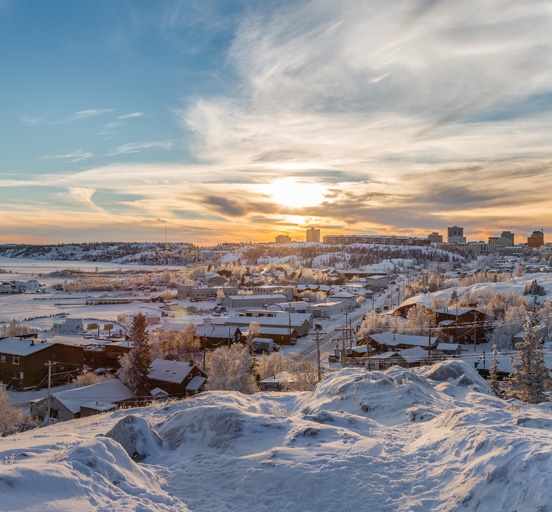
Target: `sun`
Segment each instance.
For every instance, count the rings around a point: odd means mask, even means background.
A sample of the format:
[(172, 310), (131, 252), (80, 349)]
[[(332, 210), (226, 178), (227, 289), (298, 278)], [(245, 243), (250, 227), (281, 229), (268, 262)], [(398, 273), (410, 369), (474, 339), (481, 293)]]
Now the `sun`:
[(276, 203), (282, 206), (302, 208), (300, 207), (318, 206), (323, 202), (327, 191), (326, 187), (317, 183), (303, 182), (292, 179), (280, 179), (266, 185), (265, 189)]

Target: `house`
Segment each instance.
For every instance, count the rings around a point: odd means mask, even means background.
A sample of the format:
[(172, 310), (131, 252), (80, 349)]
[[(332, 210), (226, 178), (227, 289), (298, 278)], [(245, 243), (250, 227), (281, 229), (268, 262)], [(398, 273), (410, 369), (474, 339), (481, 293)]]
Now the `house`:
[(0, 294), (7, 294), (16, 293), (17, 290), (13, 281), (4, 281), (0, 283)]
[(417, 346), (409, 349), (403, 350), (398, 353), (407, 363), (409, 368), (416, 367), (429, 364), (429, 359), (427, 350), (419, 346)]
[(340, 302), (344, 303), (349, 310), (353, 310), (356, 306), (356, 300), (357, 296), (355, 295), (344, 292), (337, 292), (339, 293), (332, 294), (329, 298), (334, 302)]
[(264, 354), (262, 353), (269, 354), (274, 351), (274, 343), (273, 339), (256, 337), (257, 338), (253, 338), (253, 351), (258, 354)]
[(228, 308), (234, 308), (238, 309), (249, 308), (262, 307), (267, 305), (276, 304), (287, 302), (288, 299), (286, 295), (280, 294), (257, 294), (253, 295), (230, 295), (223, 298), (221, 302), (222, 305)]
[(85, 331), (83, 322), (81, 318), (67, 318), (62, 322), (54, 322), (53, 326), (53, 330), (57, 333), (62, 334), (76, 334)]
[[(133, 404), (135, 398), (134, 393), (117, 378), (92, 385), (59, 392), (52, 394), (50, 416), (61, 421), (65, 421), (113, 410), (125, 404)], [(48, 396), (31, 403), (31, 416), (42, 418), (47, 417)]]
[(227, 295), (235, 294), (239, 291), (237, 287), (223, 287), (219, 286), (207, 287), (199, 287), (192, 285), (187, 285), (177, 284), (177, 291), (178, 299), (189, 299), (190, 301), (213, 300), (217, 297), (217, 293)]
[(366, 337), (366, 343), (376, 349), (377, 353), (385, 353), (390, 351), (403, 350), (415, 347), (421, 347), (427, 350), (434, 351), (439, 341), (439, 337), (419, 336), (393, 333), (391, 332), (383, 332), (385, 333), (371, 334)]
[(436, 355), (441, 355), (451, 357), (459, 356), (462, 351), (461, 345), (456, 343), (442, 343), (440, 342), (437, 347), (436, 351)]
[(459, 343), (463, 344), (476, 343), (484, 340), (486, 333), (485, 326), (486, 314), (472, 307), (460, 307), (448, 308), (434, 310), (436, 321), (440, 330), (447, 339), (449, 343)]
[[(258, 334), (257, 332), (257, 337), (261, 338), (265, 338), (272, 339), (276, 343), (280, 345), (296, 345), (297, 341), (297, 331), (293, 328), (290, 333), (289, 327), (278, 328), (280, 327), (268, 327), (260, 326)], [(244, 337), (245, 335), (248, 333), (244, 333)]]
[(205, 344), (205, 348), (211, 350), (221, 346), (227, 346), (241, 341), (243, 337), (242, 332), (239, 327), (230, 325), (217, 325), (210, 323), (206, 323), (195, 326), (196, 335), (200, 337)]
[(200, 368), (191, 362), (185, 362), (156, 359), (151, 363), (148, 379), (151, 388), (159, 388), (174, 397), (183, 397), (200, 392), (204, 389), (207, 379), (207, 374)]
[(251, 289), (253, 295), (284, 295), (287, 301), (292, 300), (294, 295), (294, 287), (289, 285), (285, 285), (280, 286), (276, 285), (260, 285), (258, 286), (253, 286)]
[(408, 362), (401, 356), (399, 351), (392, 351), (390, 352), (382, 353), (367, 357), (365, 365), (367, 369), (372, 370), (385, 370), (393, 366), (400, 366), (408, 369)]
[(52, 378), (54, 382), (61, 379), (66, 380), (69, 375), (78, 373), (82, 368), (83, 362), (83, 347), (71, 346), (58, 343), (50, 343), (45, 340), (38, 341), (34, 338), (27, 338), (9, 337), (0, 340), (0, 380), (9, 387), (24, 388), (39, 386), (46, 382), (48, 374), (47, 362), (56, 363), (52, 368)]
[(291, 373), (287, 372), (282, 372), (266, 379), (259, 381), (259, 387), (260, 391), (271, 391), (276, 392), (287, 391), (293, 388), (296, 381), (295, 377)]
[(298, 337), (307, 336), (312, 326), (311, 315), (306, 315), (295, 313), (287, 313), (278, 315), (262, 317), (256, 316), (255, 317), (242, 314), (238, 315), (231, 315), (225, 318), (219, 318), (213, 319), (213, 323), (220, 325), (233, 325), (248, 328), (251, 322), (258, 323), (261, 329), (266, 327), (271, 328), (287, 328), (289, 333), (295, 330)]
[(316, 304), (311, 304), (311, 310), (314, 318), (331, 318), (337, 315), (342, 314), (351, 309), (347, 303), (340, 301), (331, 301), (333, 302), (328, 302)]

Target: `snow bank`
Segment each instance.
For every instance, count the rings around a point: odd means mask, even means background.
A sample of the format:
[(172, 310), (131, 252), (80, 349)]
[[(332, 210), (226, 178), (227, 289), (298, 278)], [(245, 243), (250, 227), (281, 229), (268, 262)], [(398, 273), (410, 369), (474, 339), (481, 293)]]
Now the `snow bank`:
[[(546, 510), (550, 503), (548, 488), (552, 473), (552, 405), (533, 406), (497, 399), (470, 366), (458, 360), (418, 369), (392, 368), (381, 373), (348, 368), (323, 380), (313, 393), (261, 393), (251, 396), (228, 392), (209, 392), (184, 401), (86, 418), (0, 440), (0, 461), (6, 457), (7, 464), (0, 465), (1, 510), (175, 510), (248, 512), (344, 510), (425, 511), (475, 510), (482, 511)], [(132, 460), (121, 444), (103, 435), (120, 421), (132, 417), (128, 422), (142, 441), (133, 443), (145, 457), (140, 465)]]

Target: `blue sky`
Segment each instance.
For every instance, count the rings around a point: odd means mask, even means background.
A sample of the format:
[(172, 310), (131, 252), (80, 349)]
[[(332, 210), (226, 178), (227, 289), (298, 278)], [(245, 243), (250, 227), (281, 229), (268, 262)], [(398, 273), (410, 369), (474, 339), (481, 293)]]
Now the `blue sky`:
[(1, 242), (75, 242), (93, 240), (165, 240), (211, 243), (222, 241), (272, 241), (276, 234), (287, 233), (300, 240), (305, 226), (319, 225), (324, 233), (387, 233), (424, 235), (452, 224), (463, 225), (469, 239), (477, 240), (510, 229), (521, 239), (536, 229), (552, 230), (549, 194), (552, 115), (552, 11), (549, 2), (401, 0), (333, 1), (138, 1), (96, 2), (0, 0), (0, 135), (3, 142), (0, 163)]

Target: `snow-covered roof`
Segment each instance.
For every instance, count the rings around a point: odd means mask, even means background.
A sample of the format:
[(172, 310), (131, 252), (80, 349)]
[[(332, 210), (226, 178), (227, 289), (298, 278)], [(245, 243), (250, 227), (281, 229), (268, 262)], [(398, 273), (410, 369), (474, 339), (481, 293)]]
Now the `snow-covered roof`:
[(179, 384), (183, 381), (193, 368), (188, 362), (173, 361), (160, 359), (157, 359), (152, 362), (148, 376), (150, 379), (155, 380)]
[(197, 376), (192, 378), (192, 379), (186, 387), (186, 390), (191, 391), (198, 391), (201, 387), (206, 381), (207, 380), (205, 377)]
[(113, 379), (92, 385), (54, 393), (53, 396), (68, 409), (75, 414), (79, 412), (81, 406), (86, 405), (88, 407), (91, 402), (99, 402), (112, 403), (127, 400), (134, 398), (134, 393), (118, 379)]
[(204, 336), (216, 338), (223, 338), (234, 337), (236, 330), (240, 328), (236, 326), (226, 325), (219, 325), (213, 324), (207, 323), (209, 324), (200, 324), (195, 327), (196, 333), (200, 336)]
[(467, 313), (472, 312), (479, 312), (477, 309), (469, 307), (444, 307), (446, 308), (442, 308), (435, 310), (436, 313), (440, 313), (452, 315), (456, 316), (460, 316)]
[(368, 336), (378, 343), (389, 346), (409, 345), (416, 346), (427, 346), (429, 341), (432, 345), (438, 341), (437, 337), (420, 336), (403, 334), (397, 334), (390, 332), (386, 332), (378, 334), (372, 334)]
[(451, 343), (442, 343), (440, 342), (437, 347), (438, 350), (450, 351), (454, 351), (458, 350), (459, 344)]
[(399, 353), (408, 363), (412, 363), (419, 362), (423, 360), (427, 359), (428, 354), (426, 350), (419, 346), (404, 350)]
[(43, 343), (30, 339), (22, 339), (14, 337), (0, 339), (0, 353), (8, 355), (25, 356), (38, 352), (47, 348), (51, 347), (51, 344)]

